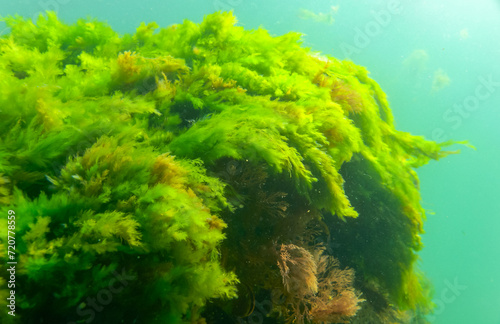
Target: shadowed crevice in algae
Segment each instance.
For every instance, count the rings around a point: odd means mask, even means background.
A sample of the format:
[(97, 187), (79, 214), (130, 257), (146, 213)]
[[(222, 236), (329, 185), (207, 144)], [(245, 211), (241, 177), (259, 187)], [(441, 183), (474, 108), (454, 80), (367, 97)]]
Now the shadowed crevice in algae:
[[(12, 210), (16, 212), (16, 317), (1, 312), (2, 323), (239, 323), (266, 305), (265, 323), (388, 323), (426, 322), (422, 317), (432, 309), (428, 283), (415, 267), (425, 213), (420, 204), (416, 168), (450, 154), (442, 148), (450, 143), (439, 144), (396, 130), (386, 96), (364, 67), (319, 54), (301, 46), (301, 36), (295, 32), (274, 38), (265, 29), (247, 30), (237, 26), (233, 13), (213, 13), (200, 24), (188, 21), (162, 29), (153, 23), (139, 25), (135, 34), (120, 36), (104, 23), (94, 20), (80, 20), (71, 26), (62, 22), (50, 11), (35, 23), (17, 16), (6, 18), (10, 32), (0, 37), (0, 173), (0, 197), (3, 216)], [(6, 310), (8, 273), (2, 268), (0, 280), (0, 306)], [(2, 267), (6, 267), (7, 222), (0, 222)]]

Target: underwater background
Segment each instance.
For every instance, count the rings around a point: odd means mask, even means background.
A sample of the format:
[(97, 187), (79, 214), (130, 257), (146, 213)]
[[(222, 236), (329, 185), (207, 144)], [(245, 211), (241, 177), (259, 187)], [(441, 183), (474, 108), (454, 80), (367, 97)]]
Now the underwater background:
[[(70, 0), (10, 1), (0, 0), (0, 16), (19, 14), (26, 17), (35, 17), (46, 10), (54, 10), (65, 23), (73, 23), (79, 18), (90, 16), (106, 22), (118, 33), (133, 33), (140, 23), (154, 21), (162, 28), (188, 19), (200, 23), (205, 15), (221, 10), (231, 10), (245, 29), (254, 29), (262, 26), (273, 35), (281, 35), (291, 31), (303, 33), (304, 45), (340, 59), (351, 59), (354, 63), (366, 67), (388, 96), (397, 129), (419, 135), (438, 142), (449, 140), (468, 140), (476, 149), (460, 146), (461, 152), (418, 169), (423, 206), (428, 212), (419, 264), (434, 286), (435, 313), (427, 318), (433, 323), (471, 323), (500, 324), (500, 140), (500, 1), (491, 0), (465, 1), (275, 1), (210, 0), (202, 1), (88, 1)], [(0, 25), (0, 35), (8, 32), (3, 21)]]

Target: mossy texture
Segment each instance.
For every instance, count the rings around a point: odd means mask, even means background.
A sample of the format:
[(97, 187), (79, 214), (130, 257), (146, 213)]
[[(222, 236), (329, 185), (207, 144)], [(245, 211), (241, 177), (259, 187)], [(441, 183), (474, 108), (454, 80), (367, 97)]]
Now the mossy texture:
[[(162, 29), (154, 23), (140, 25), (134, 35), (119, 35), (103, 22), (87, 19), (68, 26), (49, 11), (35, 23), (17, 16), (5, 18), (11, 32), (0, 39), (0, 199), (2, 216), (11, 208), (18, 215), (16, 231), (18, 323), (81, 321), (90, 319), (88, 297), (99, 296), (116, 273), (126, 272), (131, 279), (120, 293), (112, 293), (112, 302), (92, 314), (103, 323), (202, 323), (201, 314), (208, 299), (235, 297), (237, 280), (252, 284), (253, 292), (274, 288), (280, 281), (252, 275), (252, 265), (264, 265), (271, 276), (279, 273), (273, 248), (279, 242), (307, 245), (324, 237), (323, 246), (356, 272), (359, 289), (376, 286), (377, 293), (402, 310), (425, 313), (431, 309), (430, 300), (415, 267), (425, 213), (421, 205), (415, 168), (450, 154), (441, 149), (445, 146), (396, 130), (386, 96), (364, 67), (315, 53), (301, 45), (301, 34), (291, 33), (274, 38), (263, 29), (247, 30), (237, 26), (233, 13), (216, 13), (205, 17), (201, 25), (188, 21)], [(0, 223), (1, 251), (6, 251), (6, 220)], [(2, 277), (0, 297), (7, 293)], [(14, 320), (2, 311), (2, 322)], [(6, 253), (0, 255), (5, 268)]]

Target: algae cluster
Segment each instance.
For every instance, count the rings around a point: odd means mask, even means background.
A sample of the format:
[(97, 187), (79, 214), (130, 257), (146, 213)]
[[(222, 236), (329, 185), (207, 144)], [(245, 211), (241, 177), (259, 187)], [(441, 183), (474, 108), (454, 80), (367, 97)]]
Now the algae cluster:
[[(160, 29), (155, 23), (141, 24), (133, 35), (119, 35), (103, 22), (87, 19), (68, 26), (49, 11), (35, 23), (21, 17), (5, 17), (11, 33), (0, 37), (0, 187), (1, 215), (15, 209), (17, 217), (17, 317), (5, 314), (7, 221), (0, 222), (1, 248), (0, 306), (2, 323), (205, 323), (235, 323), (252, 313), (256, 302), (269, 301), (273, 306), (265, 320), (270, 323), (295, 322), (320, 323), (332, 318), (346, 322), (411, 322), (432, 310), (428, 285), (415, 267), (425, 213), (421, 205), (415, 168), (449, 154), (442, 145), (396, 130), (386, 96), (364, 67), (320, 55), (302, 46), (298, 32), (273, 38), (265, 29), (247, 30), (237, 26), (232, 12), (208, 15), (200, 25), (190, 21)], [(349, 291), (351, 309), (342, 313), (343, 291)], [(331, 284), (342, 275), (346, 284)], [(278, 302), (293, 299), (295, 304)]]

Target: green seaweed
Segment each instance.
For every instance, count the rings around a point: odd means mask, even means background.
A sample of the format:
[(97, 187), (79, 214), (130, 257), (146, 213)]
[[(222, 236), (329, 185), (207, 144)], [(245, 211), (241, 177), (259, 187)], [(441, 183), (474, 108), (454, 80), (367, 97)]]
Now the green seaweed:
[[(415, 267), (426, 213), (420, 204), (416, 168), (452, 153), (442, 149), (455, 142), (437, 143), (395, 129), (386, 95), (363, 67), (331, 57), (322, 56), (302, 46), (300, 33), (273, 37), (265, 29), (248, 30), (235, 26), (237, 20), (229, 11), (210, 14), (199, 24), (188, 21), (162, 29), (155, 23), (141, 24), (133, 35), (118, 35), (106, 23), (84, 18), (69, 26), (49, 11), (35, 22), (18, 16), (4, 18), (11, 32), (0, 37), (0, 212), (16, 211), (17, 299), (17, 318), (1, 313), (2, 321), (33, 322), (98, 321), (109, 323), (203, 323), (202, 316), (215, 323), (209, 310), (216, 309), (230, 317), (243, 316), (225, 299), (237, 297), (237, 282), (248, 296), (265, 296), (276, 290), (286, 293), (277, 266), (279, 243), (293, 244), (309, 254), (324, 250), (357, 273), (356, 290), (373, 297), (360, 305), (360, 319), (368, 308), (380, 313), (405, 311), (417, 317), (433, 309), (426, 280)], [(93, 311), (88, 299), (105, 291), (114, 275), (125, 272), (130, 280), (101, 311)], [(0, 306), (5, 307), (6, 277), (0, 277)], [(6, 222), (0, 222), (1, 251), (6, 251)], [(239, 303), (251, 302), (241, 293)], [(321, 299), (309, 296), (309, 304)]]

